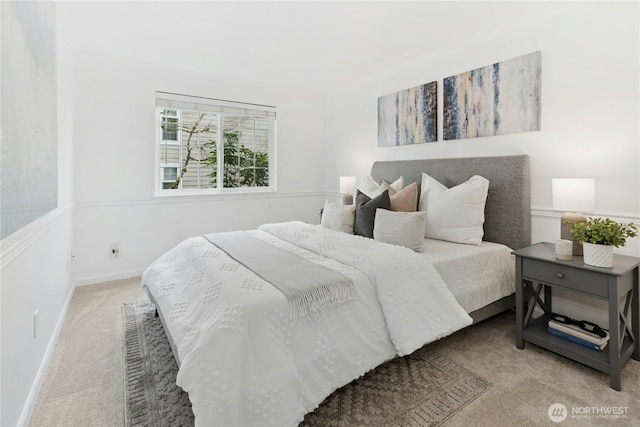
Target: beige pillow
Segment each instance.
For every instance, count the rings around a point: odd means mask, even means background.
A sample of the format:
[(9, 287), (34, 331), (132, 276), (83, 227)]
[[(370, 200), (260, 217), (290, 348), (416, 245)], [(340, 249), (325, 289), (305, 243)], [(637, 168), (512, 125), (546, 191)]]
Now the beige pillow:
[(338, 205), (332, 202), (326, 201), (324, 207), (322, 214), (321, 223), (321, 227), (352, 234), (354, 234), (355, 205)]
[(376, 212), (373, 235), (375, 240), (391, 244), (404, 246), (418, 252), (422, 249), (424, 238), (424, 233), (426, 222), (426, 212), (396, 212), (378, 208)]
[(410, 184), (398, 191), (397, 191), (387, 183), (383, 182), (381, 186), (382, 190), (388, 189), (389, 191), (391, 206), (391, 211), (414, 212), (417, 210), (418, 198), (418, 186), (416, 182)]

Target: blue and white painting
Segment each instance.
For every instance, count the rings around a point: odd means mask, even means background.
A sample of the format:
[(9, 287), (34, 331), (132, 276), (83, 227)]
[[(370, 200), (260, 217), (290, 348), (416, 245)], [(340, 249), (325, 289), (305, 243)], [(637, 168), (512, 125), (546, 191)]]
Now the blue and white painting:
[(0, 33), (2, 42), (0, 71), (2, 92), (0, 107), (2, 113), (0, 121), (0, 240), (4, 238), (46, 214), (57, 207), (58, 201), (57, 103), (56, 47), (56, 10), (54, 2), (9, 1), (0, 3), (1, 13)]
[(378, 98), (378, 146), (381, 147), (433, 142), (437, 140), (437, 83), (436, 81), (401, 91)]
[(446, 78), (443, 82), (443, 139), (448, 140), (499, 135), (540, 130), (541, 66), (541, 53), (540, 51)]

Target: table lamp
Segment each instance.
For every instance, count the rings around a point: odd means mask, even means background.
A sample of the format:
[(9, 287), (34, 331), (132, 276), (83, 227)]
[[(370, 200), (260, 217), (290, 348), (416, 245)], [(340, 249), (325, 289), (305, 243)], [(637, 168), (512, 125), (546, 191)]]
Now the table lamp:
[(353, 194), (356, 190), (356, 176), (340, 176), (340, 191), (343, 195), (343, 205), (353, 205)]
[(570, 240), (573, 242), (573, 255), (583, 256), (582, 246), (571, 235), (570, 231), (572, 222), (587, 222), (586, 216), (579, 211), (586, 212), (595, 211), (595, 180), (591, 178), (562, 178), (560, 179), (552, 179), (552, 188), (553, 210), (565, 211), (561, 218), (561, 239)]

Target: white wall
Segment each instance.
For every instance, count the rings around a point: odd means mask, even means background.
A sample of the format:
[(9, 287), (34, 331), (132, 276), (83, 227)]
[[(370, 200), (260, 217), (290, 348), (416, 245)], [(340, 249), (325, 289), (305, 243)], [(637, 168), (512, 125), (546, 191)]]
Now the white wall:
[[(156, 258), (186, 237), (217, 231), (254, 228), (262, 223), (297, 219), (318, 222), (323, 200), (323, 120), (322, 99), (319, 94), (251, 86), (246, 84), (173, 69), (161, 69), (152, 65), (96, 52), (82, 52), (74, 58), (75, 87), (74, 106), (74, 179), (76, 208), (74, 248), (77, 284), (84, 284), (137, 275)], [(203, 197), (154, 197), (155, 173), (155, 94), (156, 90), (277, 106), (277, 193), (245, 195), (214, 195)], [(113, 241), (120, 242), (121, 251), (118, 259), (110, 256), (110, 246)]]
[[(597, 186), (597, 214), (634, 221), (640, 212), (638, 128), (638, 4), (602, 2), (596, 3), (560, 3), (538, 15), (502, 26), (480, 36), (402, 64), (380, 64), (386, 75), (372, 70), (372, 77), (363, 76), (362, 84), (328, 97), (321, 94), (252, 86), (244, 83), (172, 69), (162, 69), (111, 53), (83, 50), (75, 56), (74, 170), (77, 208), (74, 246), (78, 284), (84, 284), (138, 274), (150, 261), (185, 236), (224, 229), (251, 228), (264, 221), (297, 218), (315, 221), (326, 191), (337, 191), (338, 175), (365, 175), (374, 160), (384, 159), (526, 153), (531, 157), (532, 177), (533, 241), (553, 240), (559, 236), (559, 213), (551, 211), (551, 177), (596, 177)], [(197, 199), (153, 199), (154, 149), (153, 91), (158, 90), (277, 105), (278, 109), (278, 193), (266, 198), (262, 196), (214, 196)], [(442, 78), (531, 52), (542, 50), (542, 131), (502, 136), (377, 149), (377, 97), (437, 79), (442, 107)], [(113, 240), (121, 243), (121, 256), (115, 259), (108, 254)], [(623, 252), (635, 254), (640, 251), (636, 238)], [(186, 211), (193, 219), (184, 221)], [(73, 20), (72, 14), (62, 19)]]
[[(530, 156), (531, 168), (532, 242), (552, 241), (560, 237), (560, 212), (552, 211), (551, 178), (594, 177), (596, 181), (596, 214), (619, 220), (640, 222), (639, 52), (639, 7), (637, 2), (565, 3), (521, 22), (512, 23), (459, 45), (394, 67), (385, 75), (376, 77), (335, 95), (326, 104), (325, 188), (337, 191), (339, 175), (366, 176), (374, 160), (479, 156), (525, 153)], [(542, 131), (462, 140), (442, 141), (442, 78), (526, 54), (538, 50), (542, 52)], [(436, 80), (439, 87), (439, 142), (398, 147), (377, 148), (377, 97)], [(635, 238), (617, 252), (640, 257), (639, 238)], [(569, 307), (582, 313), (591, 311), (592, 302), (579, 301), (584, 307)], [(603, 324), (609, 323), (601, 310), (592, 319)], [(562, 310), (562, 302), (555, 308)]]
[[(530, 155), (532, 182), (532, 209), (541, 216), (534, 218), (533, 242), (559, 238), (559, 223), (548, 228), (546, 216), (558, 223), (559, 213), (551, 212), (551, 179), (557, 177), (594, 177), (596, 181), (596, 214), (638, 220), (640, 213), (639, 81), (638, 4), (634, 2), (563, 3), (542, 15), (473, 39), (452, 49), (416, 59), (410, 63), (395, 67), (392, 73), (336, 95), (326, 104), (326, 149), (325, 188), (336, 191), (339, 175), (366, 175), (373, 160), (448, 157), (522, 153)], [(442, 142), (442, 78), (539, 50), (542, 52), (542, 130), (537, 132)], [(436, 80), (439, 87), (439, 142), (398, 147), (377, 148), (377, 97)]]
[[(73, 290), (71, 278), (71, 263), (70, 259), (72, 220), (72, 207), (58, 208), (3, 240), (1, 276), (2, 288), (2, 317), (1, 326), (2, 346), (1, 359), (2, 367), (1, 416), (0, 425), (5, 426), (23, 425), (29, 418), (61, 328)], [(34, 312), (39, 311), (35, 337), (34, 335)]]

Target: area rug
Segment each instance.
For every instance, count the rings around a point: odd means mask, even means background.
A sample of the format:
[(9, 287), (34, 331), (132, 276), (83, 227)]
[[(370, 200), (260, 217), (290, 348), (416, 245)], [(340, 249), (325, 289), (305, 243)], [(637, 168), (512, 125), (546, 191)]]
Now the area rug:
[[(301, 425), (309, 427), (320, 426), (384, 426), (423, 427), (439, 425), (491, 387), (489, 382), (426, 347), (406, 357), (393, 359), (333, 393), (313, 412), (307, 415)], [(125, 426), (193, 426), (193, 416), (187, 394), (176, 385), (177, 366), (160, 320), (155, 315), (155, 309), (149, 302), (129, 303), (122, 307), (124, 338)]]
[(161, 322), (155, 315), (155, 307), (147, 302), (131, 303), (122, 305), (123, 326), (123, 338), (125, 426), (134, 427), (194, 426), (194, 419), (187, 393), (175, 384), (178, 368)]

